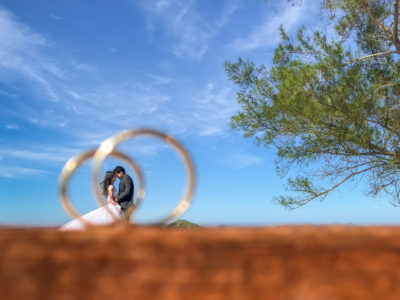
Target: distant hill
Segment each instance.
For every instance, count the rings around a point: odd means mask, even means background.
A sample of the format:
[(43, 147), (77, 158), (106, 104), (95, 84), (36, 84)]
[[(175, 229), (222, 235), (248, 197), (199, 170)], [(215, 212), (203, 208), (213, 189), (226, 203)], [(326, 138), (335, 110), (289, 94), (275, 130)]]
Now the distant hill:
[(199, 228), (200, 226), (194, 223), (190, 222), (189, 221), (180, 219), (168, 225), (167, 228)]

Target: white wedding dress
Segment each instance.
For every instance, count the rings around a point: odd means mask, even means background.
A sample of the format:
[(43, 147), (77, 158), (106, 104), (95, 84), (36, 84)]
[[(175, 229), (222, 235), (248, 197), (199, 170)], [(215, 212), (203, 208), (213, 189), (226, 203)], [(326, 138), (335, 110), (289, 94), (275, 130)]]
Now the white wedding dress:
[[(118, 204), (109, 203), (104, 206), (94, 210), (84, 215), (79, 218), (73, 220), (60, 227), (59, 230), (63, 231), (76, 230), (84, 230), (88, 226), (84, 223), (86, 221), (92, 224), (99, 225), (106, 225), (110, 224), (115, 221), (116, 218), (124, 218), (125, 215), (121, 208)], [(113, 196), (116, 197), (118, 196), (118, 191), (113, 187)]]

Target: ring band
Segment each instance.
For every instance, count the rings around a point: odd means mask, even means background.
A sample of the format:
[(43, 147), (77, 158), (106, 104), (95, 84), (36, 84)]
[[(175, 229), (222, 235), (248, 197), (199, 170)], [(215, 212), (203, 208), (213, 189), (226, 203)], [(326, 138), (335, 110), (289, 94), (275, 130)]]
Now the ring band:
[[(82, 218), (78, 211), (73, 206), (68, 195), (68, 184), (71, 177), (78, 167), (86, 160), (94, 156), (97, 150), (88, 150), (69, 159), (62, 169), (59, 179), (59, 189), (61, 202), (64, 209), (69, 216), (73, 219), (79, 219), (87, 226), (92, 226), (96, 225)], [(117, 151), (113, 151), (109, 154), (122, 160), (129, 164), (135, 172), (139, 187), (138, 191), (137, 204), (140, 204), (141, 200), (144, 196), (144, 181), (141, 169), (135, 162), (123, 153)], [(129, 218), (135, 209), (132, 205), (127, 211), (125, 221), (129, 222)], [(100, 193), (100, 197), (95, 198), (100, 206), (104, 206), (106, 203)], [(114, 218), (114, 222), (112, 224), (123, 221), (125, 219), (120, 219), (105, 206)], [(99, 189), (98, 181), (97, 183), (97, 189)]]
[[(92, 178), (92, 190), (99, 204), (103, 201), (97, 182), (100, 175), (101, 167), (107, 156), (112, 154), (116, 146), (122, 142), (135, 137), (142, 136), (151, 136), (162, 140), (171, 145), (173, 149), (177, 151), (185, 166), (188, 177), (188, 179), (184, 193), (180, 202), (169, 214), (154, 224), (163, 224), (175, 218), (185, 212), (189, 206), (194, 192), (195, 184), (195, 169), (191, 157), (183, 146), (173, 137), (152, 129), (133, 129), (131, 130), (125, 130), (120, 132), (104, 141), (97, 150), (94, 155), (93, 161)], [(143, 195), (138, 191), (138, 200), (139, 196), (144, 196), (144, 190)]]

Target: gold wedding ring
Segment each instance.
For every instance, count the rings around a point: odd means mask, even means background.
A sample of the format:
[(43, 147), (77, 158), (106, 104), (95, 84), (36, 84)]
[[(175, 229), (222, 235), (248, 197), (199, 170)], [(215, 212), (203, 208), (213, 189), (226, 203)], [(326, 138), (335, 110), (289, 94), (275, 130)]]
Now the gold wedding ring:
[[(82, 218), (80, 214), (73, 206), (68, 195), (68, 184), (70, 179), (73, 174), (81, 164), (90, 158), (94, 156), (96, 150), (88, 150), (69, 159), (63, 168), (59, 180), (59, 189), (61, 202), (64, 209), (67, 213), (72, 219), (78, 219), (87, 226), (92, 226), (96, 225)], [(136, 176), (138, 184), (138, 202), (139, 204), (144, 194), (144, 181), (141, 169), (134, 161), (123, 153), (116, 151), (114, 151), (109, 154), (122, 160), (128, 164), (133, 170)], [(113, 216), (114, 220), (113, 224), (124, 221), (129, 221), (130, 214), (126, 214), (126, 218), (122, 219), (118, 217), (106, 206), (104, 207), (109, 210), (110, 214)], [(100, 206), (107, 205), (103, 197), (100, 198), (101, 202), (97, 201)], [(135, 206), (131, 206), (131, 213), (133, 210)], [(98, 187), (98, 190), (100, 186), (98, 182)]]
[(187, 210), (190, 204), (193, 194), (195, 186), (195, 172), (191, 157), (183, 146), (173, 137), (152, 129), (133, 129), (131, 130), (124, 130), (109, 138), (102, 143), (96, 152), (93, 159), (92, 189), (97, 199), (101, 200), (101, 194), (98, 188), (97, 182), (100, 175), (101, 167), (106, 157), (111, 154), (117, 145), (129, 139), (140, 136), (151, 136), (163, 140), (174, 148), (182, 159), (185, 166), (188, 177), (186, 188), (179, 204), (166, 216), (154, 224), (163, 224), (177, 217)]
[[(133, 129), (120, 132), (104, 141), (97, 150), (89, 150), (73, 157), (69, 159), (63, 168), (59, 180), (59, 189), (61, 202), (64, 209), (71, 218), (76, 219), (80, 219), (85, 225), (90, 226), (97, 225), (85, 220), (73, 206), (68, 195), (68, 184), (71, 177), (78, 167), (89, 158), (93, 157), (92, 180), (92, 190), (95, 196), (96, 201), (100, 207), (104, 206), (110, 212), (114, 219), (113, 224), (122, 222), (129, 223), (131, 215), (135, 212), (145, 195), (144, 179), (141, 170), (134, 160), (125, 154), (116, 150), (117, 145), (131, 138), (142, 136), (149, 136), (157, 138), (169, 144), (177, 152), (184, 163), (188, 178), (184, 192), (180, 202), (168, 215), (154, 224), (163, 224), (177, 217), (186, 211), (190, 204), (193, 196), (195, 185), (195, 172), (192, 160), (186, 149), (173, 137), (152, 129)], [(100, 189), (99, 181), (101, 169), (105, 159), (110, 155), (116, 157), (126, 162), (134, 171), (138, 185), (138, 189), (136, 195), (136, 205), (132, 205), (125, 213), (125, 218), (122, 219), (114, 214), (107, 206)]]

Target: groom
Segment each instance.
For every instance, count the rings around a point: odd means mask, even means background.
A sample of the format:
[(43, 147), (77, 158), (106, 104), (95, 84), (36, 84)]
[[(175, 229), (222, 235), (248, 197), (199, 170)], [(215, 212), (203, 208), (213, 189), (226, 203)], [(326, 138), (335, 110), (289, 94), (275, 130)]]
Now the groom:
[(120, 166), (116, 166), (113, 171), (114, 175), (120, 180), (119, 187), (119, 194), (117, 198), (117, 202), (121, 207), (124, 212), (132, 205), (135, 203), (133, 203), (134, 189), (134, 185), (131, 177), (125, 173), (125, 169), (124, 168)]

